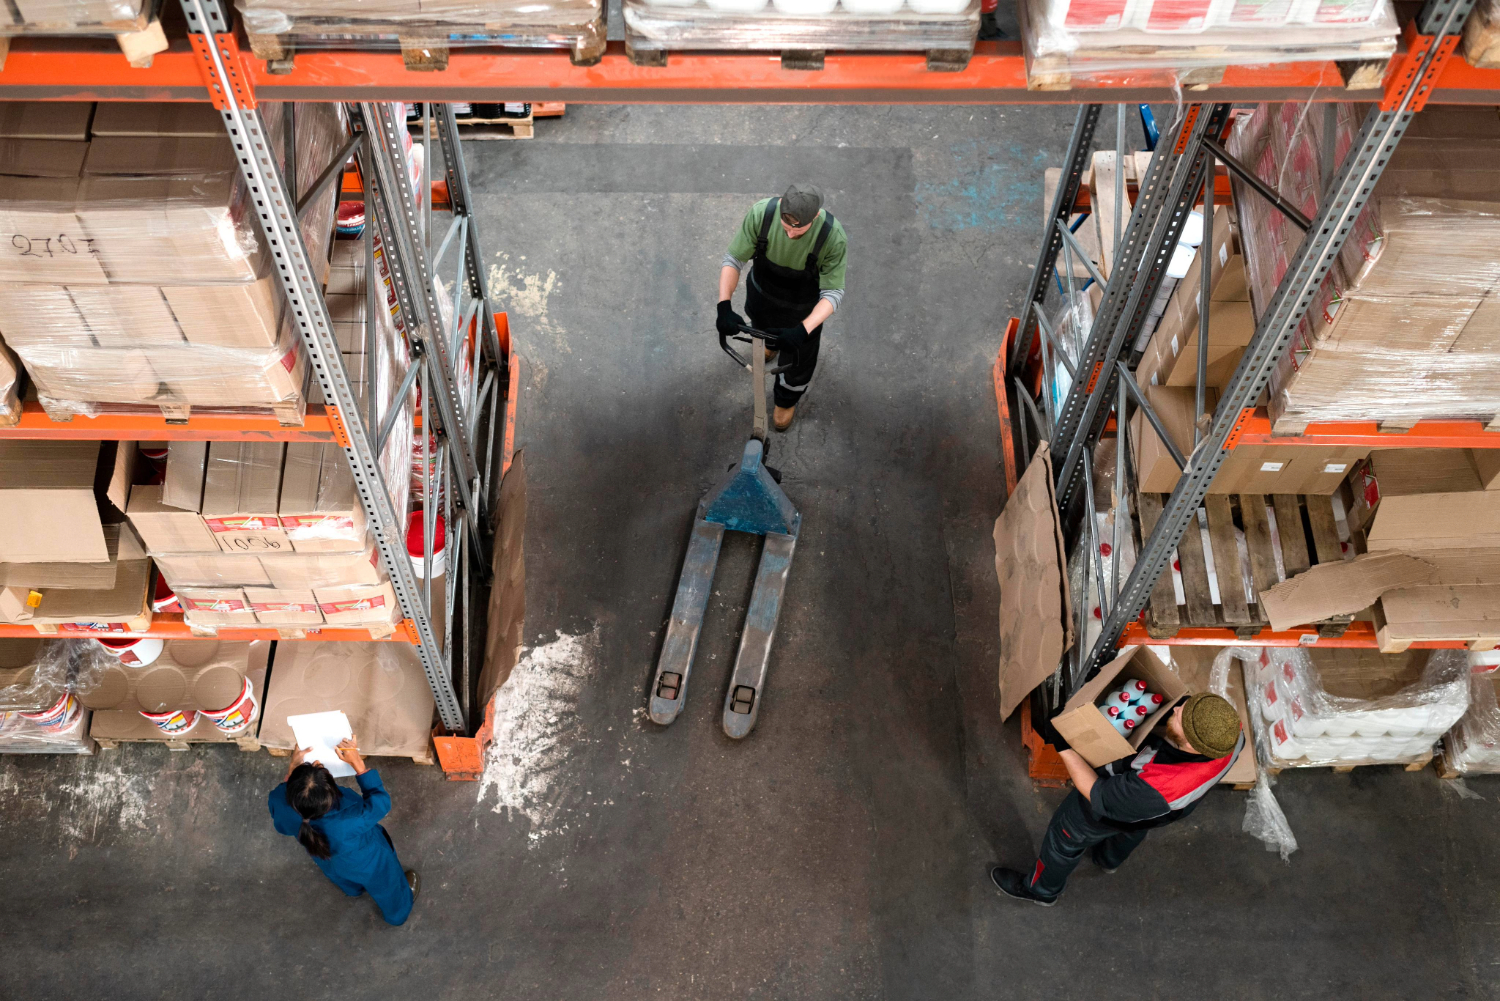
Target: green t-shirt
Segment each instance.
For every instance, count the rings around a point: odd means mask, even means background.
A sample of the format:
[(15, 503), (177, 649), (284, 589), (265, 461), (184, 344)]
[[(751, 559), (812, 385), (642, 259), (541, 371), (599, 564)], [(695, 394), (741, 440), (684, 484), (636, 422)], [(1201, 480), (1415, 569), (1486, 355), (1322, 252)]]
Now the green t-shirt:
[[(800, 238), (789, 239), (778, 220), (773, 220), (767, 237), (767, 257), (773, 264), (798, 270), (803, 269), (823, 224), (826, 214), (822, 209), (812, 225)], [(845, 283), (847, 238), (841, 223), (835, 219), (818, 259), (819, 290), (844, 290)], [(729, 246), (728, 253), (737, 260), (747, 261), (753, 257), (765, 213), (771, 198), (757, 201), (747, 213)]]

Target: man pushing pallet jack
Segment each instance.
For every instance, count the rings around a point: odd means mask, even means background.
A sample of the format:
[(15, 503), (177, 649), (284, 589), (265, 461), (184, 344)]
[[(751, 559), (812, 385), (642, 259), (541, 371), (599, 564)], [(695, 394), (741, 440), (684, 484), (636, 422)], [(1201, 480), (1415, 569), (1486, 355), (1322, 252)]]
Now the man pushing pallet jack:
[[(843, 294), (846, 239), (841, 225), (822, 209), (822, 195), (813, 188), (793, 185), (782, 197), (758, 201), (746, 215), (721, 268), (717, 329), (722, 350), (752, 373), (754, 423), (739, 463), (700, 502), (651, 692), (649, 717), (658, 724), (671, 724), (681, 711), (725, 529), (763, 536), (764, 544), (723, 712), (723, 728), (731, 738), (744, 738), (754, 726), (760, 706), (776, 626), (800, 526), (800, 516), (779, 485), (780, 475), (765, 464), (768, 440), (766, 374), (776, 375), (774, 425), (777, 431), (787, 430), (815, 369), (823, 322), (835, 311)], [(746, 309), (754, 326), (745, 323), (729, 302), (747, 259), (754, 261), (747, 287)], [(748, 360), (731, 347), (730, 340), (750, 345)]]

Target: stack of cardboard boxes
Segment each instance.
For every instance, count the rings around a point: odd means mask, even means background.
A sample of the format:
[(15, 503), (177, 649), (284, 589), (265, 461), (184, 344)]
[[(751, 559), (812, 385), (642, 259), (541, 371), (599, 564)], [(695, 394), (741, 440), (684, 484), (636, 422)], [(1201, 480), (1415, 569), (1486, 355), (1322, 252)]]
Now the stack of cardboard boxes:
[(386, 632), (401, 618), (395, 596), (366, 527), (364, 513), (343, 449), (333, 445), (217, 442), (172, 444), (163, 485), (135, 489), (127, 512), (165, 579), (178, 596), (190, 626), (207, 628), (261, 624), (291, 629), (352, 625)]
[[(14, 104), (0, 110), (0, 293), (0, 335), (26, 366), (43, 405), (56, 416), (97, 412), (101, 405), (152, 405), (174, 413), (193, 407), (268, 408), (288, 423), (298, 423), (305, 406), (306, 366), (231, 146), (216, 112), (208, 106), (110, 103), (49, 106)], [(320, 169), (339, 151), (347, 130), (339, 104), (308, 104), (295, 119), (299, 161)], [(314, 262), (327, 260), (333, 213), (332, 197), (314, 203), (304, 217), (304, 236)], [(281, 105), (263, 105), (275, 148), (283, 149)]]
[(0, 441), (0, 622), (29, 625), (47, 633), (75, 623), (117, 631), (144, 627), (151, 619), (147, 592), (151, 562), (124, 516), (136, 454), (132, 443)]
[[(1424, 418), (1497, 418), (1500, 402), (1493, 389), (1500, 374), (1500, 220), (1500, 115), (1494, 107), (1432, 107), (1417, 115), (1389, 163), (1318, 296), (1271, 377), (1269, 407), (1278, 432), (1298, 432), (1311, 421), (1374, 420), (1392, 427), (1406, 427)], [(1354, 105), (1282, 105), (1262, 105), (1236, 123), (1229, 149), (1311, 218), (1317, 209), (1325, 178), (1349, 153), (1362, 116)], [(1258, 315), (1265, 310), (1304, 233), (1256, 194), (1239, 188), (1238, 209), (1252, 302)]]

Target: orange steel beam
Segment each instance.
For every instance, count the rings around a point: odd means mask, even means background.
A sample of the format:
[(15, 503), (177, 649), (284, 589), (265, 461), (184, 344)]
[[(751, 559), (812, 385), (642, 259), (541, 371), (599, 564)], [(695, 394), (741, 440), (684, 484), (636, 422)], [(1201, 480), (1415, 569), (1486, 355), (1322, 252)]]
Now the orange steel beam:
[[(1326, 648), (1378, 649), (1375, 627), (1371, 622), (1357, 621), (1349, 624), (1343, 635), (1338, 637), (1318, 637), (1316, 626), (1310, 625), (1283, 631), (1263, 630), (1251, 639), (1240, 639), (1232, 629), (1207, 627), (1183, 627), (1172, 637), (1164, 639), (1151, 637), (1141, 623), (1130, 623), (1120, 637), (1118, 646), (1153, 645), (1279, 647), (1310, 646)], [(1451, 648), (1464, 649), (1467, 645), (1463, 640), (1415, 641), (1411, 647), (1428, 649)]]
[(95, 417), (75, 416), (71, 421), (52, 421), (37, 402), (24, 403), (20, 422), (0, 429), (0, 439), (107, 440), (276, 441), (326, 443), (344, 443), (344, 430), (336, 406), (308, 405), (303, 426), (286, 428), (270, 415), (240, 415), (220, 413), (195, 413), (184, 423), (171, 423), (160, 413), (105, 413)]
[[(0, 638), (60, 638), (141, 636), (166, 639), (189, 639), (208, 638), (194, 634), (185, 622), (181, 613), (157, 613), (145, 631), (124, 632), (78, 626), (58, 625), (55, 633), (39, 633), (37, 627), (20, 624), (0, 624)], [(304, 639), (309, 641), (358, 642), (377, 640), (418, 643), (414, 626), (409, 620), (403, 620), (389, 636), (374, 638), (366, 628), (333, 628), (309, 629)], [(219, 627), (214, 638), (226, 641), (275, 640), (293, 638), (281, 634), (275, 627), (249, 627), (241, 628)]]
[(1309, 424), (1301, 435), (1275, 435), (1266, 408), (1246, 408), (1226, 444), (1230, 448), (1246, 445), (1323, 446), (1331, 445), (1410, 448), (1500, 448), (1500, 430), (1487, 430), (1484, 423), (1477, 421), (1421, 421), (1408, 430), (1381, 431), (1376, 422), (1319, 422)]
[[(949, 104), (1140, 102), (1175, 101), (1171, 75), (1164, 72), (1121, 73), (1093, 85), (1062, 91), (1028, 91), (1020, 42), (980, 42), (966, 70), (955, 73), (927, 71), (924, 54), (829, 53), (822, 71), (784, 70), (777, 53), (671, 53), (666, 68), (631, 65), (622, 44), (615, 41), (597, 66), (574, 67), (566, 50), (453, 48), (446, 71), (408, 71), (399, 52), (322, 50), (297, 53), (291, 73), (272, 74), (244, 48), (237, 55), (241, 75), (261, 100), (472, 100), (486, 98), (583, 103), (916, 103)], [(99, 40), (14, 38), (0, 82), (0, 99), (208, 101), (199, 60), (185, 40), (177, 40), (146, 69), (131, 68), (114, 43)], [(1312, 62), (1253, 67), (1228, 67), (1222, 82), (1192, 94), (1202, 101), (1373, 100), (1380, 90), (1350, 92), (1333, 62)], [(1489, 71), (1500, 90), (1500, 72)], [(1441, 83), (1433, 99), (1443, 100)]]

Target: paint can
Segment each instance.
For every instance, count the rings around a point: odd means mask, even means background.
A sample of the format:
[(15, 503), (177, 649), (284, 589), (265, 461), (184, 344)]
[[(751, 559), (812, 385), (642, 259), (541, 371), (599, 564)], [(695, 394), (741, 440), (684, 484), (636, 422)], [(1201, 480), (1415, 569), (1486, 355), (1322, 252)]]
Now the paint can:
[(61, 732), (71, 726), (81, 710), (81, 705), (72, 693), (65, 692), (57, 702), (48, 709), (32, 712), (20, 712), (19, 717), (30, 721), (39, 728), (51, 732)]
[(108, 653), (129, 667), (145, 667), (155, 662), (163, 652), (165, 642), (160, 638), (141, 637), (132, 638), (96, 638), (96, 642)]
[(193, 710), (183, 710), (177, 709), (159, 713), (151, 713), (141, 710), (140, 715), (158, 727), (167, 737), (176, 737), (185, 736), (196, 725), (198, 713)]
[(213, 711), (203, 710), (202, 715), (208, 718), (220, 732), (229, 735), (240, 733), (250, 726), (256, 718), (258, 709), (250, 679), (246, 678), (240, 695), (226, 708)]
[[(424, 511), (419, 509), (412, 512), (409, 518), (406, 541), (407, 549), (414, 571), (418, 577), (424, 579), (428, 577), (427, 562), (424, 556), (425, 546), (425, 530)], [(433, 527), (433, 540), (432, 571), (430, 575), (435, 580), (443, 576), (446, 569), (446, 530), (445, 519), (439, 514)]]

